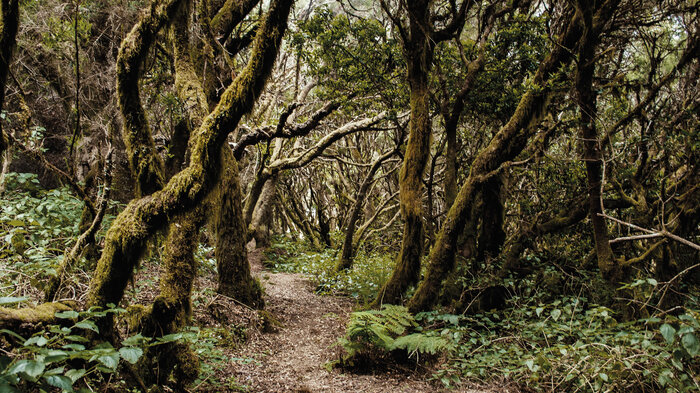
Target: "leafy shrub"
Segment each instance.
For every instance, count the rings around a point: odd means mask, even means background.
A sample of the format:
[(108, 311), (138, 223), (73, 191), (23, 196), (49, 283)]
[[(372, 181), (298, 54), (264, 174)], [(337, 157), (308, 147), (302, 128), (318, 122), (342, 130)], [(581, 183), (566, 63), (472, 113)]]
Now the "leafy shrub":
[[(67, 320), (65, 326), (52, 325), (26, 339), (14, 332), (7, 330), (0, 330), (0, 335), (16, 341), (20, 344), (11, 358), (0, 354), (0, 392), (19, 392), (28, 387), (36, 387), (43, 391), (58, 388), (62, 391), (72, 392), (76, 384), (80, 383), (86, 387), (90, 386), (91, 381), (105, 381), (105, 376), (116, 372), (121, 359), (134, 365), (143, 353), (143, 348), (147, 343), (145, 339), (139, 335), (130, 337), (122, 342), (122, 346), (118, 349), (106, 342), (88, 348), (89, 342), (81, 333), (87, 331), (98, 332), (98, 327), (92, 320), (112, 313), (122, 313), (123, 309), (113, 307), (103, 311), (94, 309), (84, 312), (67, 311), (57, 313), (56, 317)], [(92, 391), (85, 388), (78, 391)], [(151, 345), (161, 344), (157, 342)]]
[(429, 325), (453, 340), (454, 347), (449, 360), (436, 375), (447, 387), (464, 380), (488, 383), (497, 378), (505, 378), (534, 391), (659, 391), (678, 392), (695, 391), (698, 387), (692, 377), (700, 371), (699, 345), (695, 333), (700, 327), (698, 311), (688, 310), (678, 317), (667, 317), (666, 324), (657, 317), (628, 322), (618, 322), (609, 308), (586, 303), (587, 298), (563, 297), (548, 304), (524, 305), (513, 299), (512, 307), (501, 312), (488, 312), (470, 316), (442, 315), (436, 312), (418, 314), (417, 320)]

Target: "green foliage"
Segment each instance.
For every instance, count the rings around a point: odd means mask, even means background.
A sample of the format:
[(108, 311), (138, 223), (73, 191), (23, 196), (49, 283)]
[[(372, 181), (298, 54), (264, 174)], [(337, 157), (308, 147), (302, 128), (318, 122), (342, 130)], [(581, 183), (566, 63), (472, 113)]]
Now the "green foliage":
[(343, 362), (352, 364), (358, 358), (365, 358), (374, 356), (379, 353), (401, 350), (417, 358), (419, 354), (435, 354), (450, 349), (450, 342), (439, 334), (432, 332), (422, 332), (414, 317), (408, 311), (404, 306), (383, 305), (381, 310), (360, 311), (352, 313), (349, 320), (345, 336), (338, 339), (338, 344), (346, 351), (347, 355)]
[(246, 391), (246, 387), (238, 384), (233, 377), (224, 378), (225, 373), (224, 371), (231, 361), (241, 364), (248, 364), (255, 360), (248, 358), (238, 358), (232, 357), (222, 348), (234, 346), (240, 340), (245, 333), (234, 326), (234, 333), (230, 332), (227, 328), (207, 328), (191, 327), (185, 332), (180, 334), (182, 339), (190, 343), (194, 351), (200, 359), (200, 370), (198, 378), (195, 380), (193, 390), (197, 390), (200, 385), (207, 384), (218, 387), (225, 386), (235, 391)]
[(64, 250), (72, 244), (77, 234), (83, 206), (83, 202), (73, 196), (67, 188), (48, 190), (41, 188), (36, 175), (27, 173), (9, 173), (6, 178), (7, 182), (7, 191), (0, 199), (0, 236), (4, 241), (0, 243), (0, 269), (7, 269), (7, 273), (3, 273), (0, 281), (16, 284), (18, 275), (25, 275), (32, 278), (32, 283), (36, 286), (42, 279), (55, 274), (55, 269), (63, 258)]
[(623, 322), (617, 320), (613, 311), (605, 307), (588, 303), (584, 297), (564, 297), (545, 304), (524, 303), (518, 298), (511, 299), (511, 307), (501, 312), (489, 312), (468, 316), (442, 315), (436, 312), (417, 314), (417, 319), (452, 340), (455, 350), (450, 353), (450, 359), (435, 376), (449, 387), (463, 380), (489, 382), (503, 378), (535, 391), (607, 391), (626, 392), (633, 388), (640, 388), (644, 391), (689, 392), (698, 388), (692, 377), (700, 371), (699, 347), (696, 332), (699, 327), (698, 311), (689, 310), (677, 317), (667, 317), (666, 321), (654, 318)]
[[(405, 66), (399, 43), (396, 39), (387, 34), (387, 29), (380, 20), (370, 16), (358, 18), (337, 14), (327, 7), (318, 7), (309, 19), (300, 23), (297, 30), (292, 34), (290, 46), (297, 49), (301, 57), (309, 68), (308, 73), (319, 80), (319, 85), (323, 90), (320, 94), (322, 99), (342, 99), (349, 94), (372, 95), (380, 94), (384, 103), (391, 105), (407, 105), (405, 78)], [(360, 100), (359, 105), (371, 105), (375, 100)]]
[(366, 303), (374, 299), (379, 289), (386, 281), (391, 273), (394, 262), (391, 254), (383, 253), (366, 253), (360, 250), (354, 260), (353, 268), (339, 273), (335, 271), (338, 250), (328, 249), (317, 251), (308, 245), (290, 240), (284, 237), (276, 237), (266, 253), (266, 264), (275, 271), (294, 272), (306, 274), (315, 284), (318, 292), (324, 294), (332, 294), (347, 295), (362, 303)]
[(123, 309), (113, 307), (103, 311), (92, 309), (85, 312), (66, 311), (57, 313), (56, 317), (67, 321), (65, 325), (52, 325), (26, 339), (14, 332), (7, 330), (0, 330), (0, 334), (17, 343), (15, 351), (10, 353), (11, 357), (0, 355), (0, 392), (18, 392), (30, 387), (45, 391), (57, 388), (72, 393), (78, 384), (84, 386), (77, 391), (91, 391), (90, 386), (94, 383), (106, 382), (108, 375), (115, 373), (121, 359), (134, 365), (142, 355), (146, 341), (139, 335), (127, 338), (118, 349), (107, 343), (101, 343), (90, 347), (90, 341), (83, 336), (86, 331), (99, 332), (98, 327), (93, 320), (111, 313), (116, 314), (124, 312)]

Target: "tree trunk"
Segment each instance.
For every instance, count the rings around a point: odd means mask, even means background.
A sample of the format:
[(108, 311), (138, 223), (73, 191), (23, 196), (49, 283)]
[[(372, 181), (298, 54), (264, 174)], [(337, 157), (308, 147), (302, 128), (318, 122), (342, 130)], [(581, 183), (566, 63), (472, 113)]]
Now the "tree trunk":
[(383, 163), (397, 152), (397, 150), (393, 150), (383, 155), (374, 161), (363, 181), (357, 194), (349, 216), (343, 244), (337, 266), (336, 271), (348, 269), (352, 266), (352, 261), (354, 257), (353, 243), (353, 239), (357, 222), (362, 214), (363, 208), (367, 194), (371, 186), (374, 182), (374, 177), (376, 173), (381, 167)]
[(584, 28), (583, 33), (583, 43), (579, 50), (578, 69), (576, 75), (576, 87), (580, 112), (580, 127), (583, 144), (583, 159), (585, 163), (587, 176), (589, 213), (594, 235), (595, 246), (599, 269), (603, 278), (614, 283), (621, 279), (621, 268), (615, 260), (609, 241), (606, 220), (601, 216), (603, 212), (602, 189), (603, 164), (601, 158), (601, 151), (596, 128), (597, 107), (596, 103), (597, 95), (592, 86), (595, 69), (595, 51), (598, 39), (597, 35), (593, 28), (593, 13), (592, 6), (586, 4), (580, 11), (583, 15)]
[(248, 227), (248, 232), (252, 238), (256, 239), (256, 247), (261, 248), (269, 247), (270, 241), (269, 236), (272, 214), (272, 210), (277, 192), (278, 175), (274, 174), (265, 182), (258, 199)]
[[(174, 176), (163, 189), (150, 196), (133, 201), (118, 215), (106, 236), (104, 249), (88, 294), (87, 307), (98, 306), (105, 307), (108, 303), (119, 304), (146, 241), (153, 232), (164, 227), (171, 216), (195, 208), (213, 188), (220, 163), (219, 155), (228, 133), (236, 127), (243, 115), (250, 112), (272, 69), (287, 23), (287, 19), (293, 0), (277, 0), (272, 2), (270, 9), (258, 33), (248, 64), (223, 94), (219, 103), (193, 135), (191, 146), (191, 157), (189, 166)], [(104, 321), (99, 321), (103, 328), (100, 333), (108, 335), (112, 332), (110, 316)]]
[(475, 218), (469, 216), (474, 201), (482, 185), (493, 177), (499, 175), (502, 164), (514, 158), (521, 152), (536, 129), (535, 125), (541, 120), (551, 92), (546, 83), (552, 74), (571, 60), (570, 52), (580, 36), (580, 14), (576, 13), (550, 54), (541, 64), (533, 79), (533, 84), (538, 87), (526, 92), (521, 99), (514, 113), (509, 120), (497, 133), (486, 148), (479, 153), (475, 159), (468, 177), (448, 213), (429, 258), (429, 265), (424, 278), (408, 305), (412, 312), (424, 310), (436, 303), (443, 281), (454, 265), (457, 240), (466, 223)]
[(410, 87), (410, 118), (409, 135), (403, 165), (399, 176), (400, 194), (400, 206), (404, 222), (404, 226), (401, 249), (396, 261), (396, 265), (390, 278), (380, 290), (371, 307), (378, 308), (381, 304), (399, 302), (405, 290), (419, 279), (421, 259), (423, 255), (423, 204), (422, 200), (423, 188), (422, 176), (429, 156), (431, 130), (429, 108), (429, 88), (428, 79), (433, 57), (433, 45), (425, 29), (430, 24), (429, 1), (409, 1), (407, 5), (410, 18), (410, 38), (404, 44), (408, 66), (408, 79)]
[(501, 247), (506, 238), (506, 234), (503, 228), (505, 215), (505, 211), (503, 190), (504, 186), (502, 176), (496, 176), (484, 184), (480, 192), (483, 205), (481, 211), (481, 215), (478, 239), (478, 245), (476, 257), (477, 261), (483, 261), (498, 256)]
[[(166, 241), (166, 247), (162, 262), (162, 273), (160, 279), (160, 292), (150, 307), (134, 306), (129, 308), (129, 312), (136, 314), (130, 327), (131, 331), (140, 331), (145, 337), (160, 337), (177, 332), (188, 324), (192, 313), (191, 294), (198, 267), (193, 256), (197, 246), (199, 230), (205, 221), (204, 209), (200, 207), (187, 212), (176, 218), (177, 225), (171, 225)], [(188, 349), (187, 344), (177, 343), (169, 343), (148, 348), (140, 360), (137, 368), (146, 384), (164, 386), (174, 371), (174, 376), (177, 386), (185, 387), (198, 376), (198, 361), (196, 355)]]
[[(16, 37), (19, 23), (19, 15), (18, 0), (0, 0), (0, 110), (2, 109), (4, 101), (6, 83), (12, 56), (16, 41)], [(0, 122), (0, 160), (3, 161), (4, 153), (8, 146), (8, 142), (2, 130), (2, 122)]]

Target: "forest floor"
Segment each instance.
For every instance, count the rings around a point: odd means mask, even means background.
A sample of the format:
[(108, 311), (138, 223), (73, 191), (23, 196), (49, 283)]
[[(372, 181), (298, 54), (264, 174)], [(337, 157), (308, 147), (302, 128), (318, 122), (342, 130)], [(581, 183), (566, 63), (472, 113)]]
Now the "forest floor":
[[(225, 350), (226, 363), (218, 373), (231, 377), (227, 392), (238, 391), (268, 393), (296, 392), (300, 393), (335, 392), (390, 392), (394, 393), (437, 392), (445, 391), (439, 383), (430, 380), (432, 370), (418, 365), (402, 365), (398, 364), (369, 367), (362, 373), (335, 368), (325, 367), (328, 363), (339, 358), (341, 349), (334, 345), (337, 339), (344, 334), (346, 324), (354, 305), (353, 300), (345, 297), (323, 296), (316, 294), (310, 280), (299, 273), (275, 273), (264, 270), (262, 263), (262, 249), (249, 250), (249, 258), (254, 275), (260, 279), (265, 291), (265, 309), (270, 317), (265, 326), (258, 317), (257, 328), (249, 328), (246, 333), (246, 340)], [(237, 313), (236, 320), (254, 326), (256, 318), (251, 310), (246, 311), (227, 302), (210, 302), (196, 317), (200, 320), (210, 318), (203, 314)], [(205, 384), (210, 386), (203, 391), (223, 391), (221, 385)], [(213, 316), (221, 321), (224, 315)], [(463, 390), (459, 392), (477, 392)]]
[(230, 370), (237, 382), (253, 392), (389, 392), (401, 393), (441, 391), (440, 387), (428, 381), (430, 374), (429, 370), (411, 367), (386, 367), (362, 374), (358, 374), (336, 369), (329, 370), (323, 365), (340, 357), (340, 350), (333, 345), (343, 333), (354, 303), (350, 298), (317, 295), (308, 279), (297, 273), (273, 273), (262, 270), (262, 250), (250, 250), (249, 257), (254, 274), (259, 277), (265, 289), (266, 310), (279, 322), (272, 332), (254, 335), (234, 353), (238, 359), (255, 359), (245, 364), (233, 364)]

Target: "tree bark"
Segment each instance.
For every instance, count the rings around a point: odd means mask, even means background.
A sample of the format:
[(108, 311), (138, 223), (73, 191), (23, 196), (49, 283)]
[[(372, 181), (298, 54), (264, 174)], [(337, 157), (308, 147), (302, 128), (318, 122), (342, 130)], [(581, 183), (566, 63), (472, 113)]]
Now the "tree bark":
[(602, 191), (603, 163), (601, 159), (601, 150), (596, 126), (597, 108), (596, 101), (597, 95), (593, 88), (593, 78), (595, 70), (595, 52), (598, 40), (597, 34), (593, 29), (593, 6), (589, 3), (579, 2), (579, 11), (582, 15), (583, 27), (582, 38), (583, 42), (578, 51), (578, 67), (576, 75), (576, 88), (580, 113), (580, 130), (583, 143), (583, 157), (587, 175), (589, 216), (593, 230), (596, 254), (601, 275), (610, 282), (616, 282), (621, 279), (621, 268), (615, 259), (610, 245), (606, 221), (601, 215), (603, 211)]
[[(239, 75), (223, 94), (219, 103), (193, 135), (190, 164), (187, 168), (174, 176), (163, 189), (149, 196), (132, 201), (116, 218), (105, 239), (105, 247), (88, 294), (87, 306), (105, 306), (109, 303), (119, 303), (146, 241), (154, 231), (163, 228), (168, 222), (170, 216), (193, 209), (204, 199), (214, 186), (220, 164), (220, 152), (229, 132), (235, 128), (244, 114), (249, 113), (261, 92), (273, 66), (287, 23), (287, 19), (293, 0), (275, 0), (272, 4), (256, 38), (249, 62)], [(110, 319), (103, 323), (102, 334), (110, 334), (112, 329)]]
[(423, 255), (423, 204), (422, 200), (423, 188), (422, 176), (429, 156), (431, 130), (429, 108), (429, 85), (428, 80), (433, 58), (433, 43), (426, 30), (430, 23), (430, 1), (421, 0), (407, 3), (408, 13), (410, 17), (410, 36), (403, 44), (407, 59), (410, 90), (410, 118), (409, 135), (403, 165), (399, 176), (400, 194), (400, 207), (404, 222), (404, 227), (401, 248), (392, 274), (387, 282), (380, 290), (371, 307), (377, 308), (383, 304), (399, 302), (405, 290), (419, 279), (421, 259)]
[[(19, 0), (0, 0), (0, 110), (2, 109), (4, 101), (6, 83), (12, 56), (16, 41), (16, 37), (19, 24)], [(0, 122), (0, 160), (3, 160), (4, 153), (8, 146), (8, 142), (2, 130), (2, 122)]]
[(580, 22), (581, 16), (578, 12), (569, 20), (568, 25), (550, 54), (541, 64), (533, 79), (534, 87), (523, 95), (514, 113), (509, 120), (497, 133), (486, 148), (479, 153), (473, 162), (470, 173), (448, 213), (429, 257), (429, 265), (425, 276), (408, 305), (410, 310), (414, 312), (427, 309), (437, 302), (442, 283), (454, 265), (457, 240), (466, 223), (474, 218), (468, 216), (472, 208), (473, 202), (482, 185), (503, 170), (503, 164), (513, 159), (523, 150), (530, 136), (534, 133), (536, 124), (540, 121), (547, 103), (551, 95), (551, 89), (547, 87), (547, 80), (563, 65), (568, 64), (571, 60), (570, 52), (580, 37), (581, 29)]

